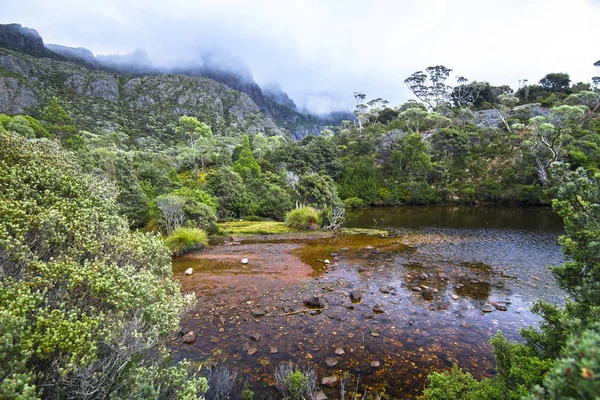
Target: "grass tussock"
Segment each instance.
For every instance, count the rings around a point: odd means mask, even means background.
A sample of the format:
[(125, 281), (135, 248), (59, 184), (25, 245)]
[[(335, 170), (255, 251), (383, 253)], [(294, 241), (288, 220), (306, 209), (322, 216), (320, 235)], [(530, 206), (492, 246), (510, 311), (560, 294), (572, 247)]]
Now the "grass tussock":
[(172, 252), (174, 256), (180, 256), (190, 251), (200, 249), (208, 244), (208, 235), (204, 230), (196, 228), (190, 228), (180, 227), (173, 232), (164, 240), (165, 244)]
[(315, 209), (311, 207), (303, 207), (291, 211), (286, 214), (285, 222), (287, 226), (292, 228), (304, 230), (314, 230), (318, 229), (321, 223), (321, 214)]
[(292, 231), (285, 223), (274, 221), (234, 221), (232, 222), (228, 222), (218, 223), (219, 233), (225, 235), (230, 235), (234, 236), (241, 235), (264, 234), (284, 234)]

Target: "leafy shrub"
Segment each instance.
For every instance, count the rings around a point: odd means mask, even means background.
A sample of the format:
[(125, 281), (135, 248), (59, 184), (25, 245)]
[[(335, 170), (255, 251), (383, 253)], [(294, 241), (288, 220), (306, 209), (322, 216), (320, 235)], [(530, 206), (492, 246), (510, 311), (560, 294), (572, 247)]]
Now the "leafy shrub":
[(505, 400), (504, 394), (497, 382), (491, 379), (487, 379), (480, 381), (476, 380), (469, 372), (464, 371), (455, 364), (450, 371), (438, 373), (438, 371), (428, 375), (428, 385), (423, 393), (425, 400), (480, 400), (484, 399), (489, 400)]
[(179, 284), (171, 279), (171, 261), (169, 252), (156, 235), (131, 232), (125, 220), (117, 215), (116, 192), (101, 181), (85, 175), (72, 158), (54, 143), (30, 142), (18, 135), (0, 134), (0, 263), (2, 270), (0, 277), (0, 360), (0, 398), (113, 398), (195, 398), (207, 389), (205, 379), (188, 377), (187, 363), (177, 364), (155, 345), (178, 327), (180, 314), (193, 300), (180, 294)]
[(190, 251), (202, 248), (208, 244), (208, 235), (204, 230), (196, 228), (179, 227), (168, 236), (165, 240), (165, 245), (172, 251), (173, 255), (178, 256), (182, 255)]
[(356, 208), (364, 206), (364, 202), (361, 198), (357, 197), (351, 197), (346, 199), (345, 198), (344, 203), (346, 208)]
[(311, 207), (303, 207), (301, 208), (295, 209), (287, 213), (285, 219), (286, 225), (292, 228), (300, 229), (305, 230), (312, 230), (316, 229), (320, 226), (321, 220), (321, 214), (315, 209)]
[(209, 233), (215, 233), (218, 231), (217, 222), (217, 218), (214, 209), (210, 206), (203, 203), (199, 203), (194, 200), (188, 200), (183, 207), (183, 211), (185, 215), (185, 220), (184, 225), (193, 228), (200, 228)]

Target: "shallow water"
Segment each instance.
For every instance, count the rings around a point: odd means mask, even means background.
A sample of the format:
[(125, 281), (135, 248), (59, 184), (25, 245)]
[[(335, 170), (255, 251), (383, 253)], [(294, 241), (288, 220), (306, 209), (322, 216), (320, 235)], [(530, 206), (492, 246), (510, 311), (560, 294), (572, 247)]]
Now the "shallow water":
[[(288, 360), (314, 363), (320, 378), (349, 371), (360, 382), (361, 390), (384, 391), (384, 398), (409, 398), (421, 393), (428, 372), (450, 368), (454, 361), (478, 377), (494, 374), (494, 364), (489, 338), (501, 329), (509, 338), (518, 340), (519, 329), (536, 323), (539, 319), (528, 310), (536, 299), (562, 303), (563, 296), (545, 266), (564, 262), (556, 241), (561, 229), (560, 220), (547, 209), (510, 207), (435, 207), (363, 209), (349, 214), (347, 226), (392, 230), (391, 238), (356, 236), (336, 238), (273, 239), (263, 238), (242, 241), (238, 246), (226, 243), (213, 246), (207, 250), (174, 260), (174, 276), (181, 281), (184, 292), (196, 292), (199, 303), (182, 321), (183, 331), (192, 330), (198, 335), (194, 345), (181, 344), (179, 337), (174, 337), (172, 347), (177, 356), (208, 365), (223, 364), (251, 378), (249, 383), (261, 398), (278, 398), (272, 374), (279, 362)], [(302, 300), (314, 295), (325, 297), (326, 303), (323, 309), (307, 309)], [(488, 302), (505, 304), (507, 311), (482, 312), (481, 307)], [(353, 303), (348, 296), (351, 291), (360, 291), (362, 300)], [(337, 365), (326, 367), (325, 358), (336, 358)], [(192, 276), (184, 276), (183, 271), (191, 266), (195, 270)], [(336, 388), (325, 392), (336, 399)], [(335, 355), (336, 348), (343, 348), (344, 355)], [(250, 258), (247, 266), (240, 263), (241, 258)], [(251, 338), (256, 332), (261, 336), (257, 342)], [(372, 361), (380, 361), (380, 367), (371, 367)], [(373, 312), (377, 304), (384, 312)]]

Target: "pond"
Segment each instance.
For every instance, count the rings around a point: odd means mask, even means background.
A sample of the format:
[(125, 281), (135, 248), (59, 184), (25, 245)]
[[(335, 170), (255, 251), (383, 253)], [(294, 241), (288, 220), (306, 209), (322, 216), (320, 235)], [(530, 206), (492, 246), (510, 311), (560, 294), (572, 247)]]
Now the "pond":
[[(349, 372), (354, 387), (358, 378), (361, 392), (384, 393), (384, 398), (412, 398), (422, 391), (428, 373), (448, 369), (455, 362), (479, 378), (495, 373), (490, 337), (500, 330), (510, 339), (519, 340), (519, 329), (538, 323), (539, 318), (528, 311), (533, 302), (539, 299), (555, 303), (563, 303), (564, 297), (546, 266), (565, 262), (556, 240), (562, 231), (560, 219), (549, 209), (508, 206), (430, 206), (425, 207), (371, 208), (349, 212), (346, 227), (384, 229), (390, 232), (389, 237), (324, 235), (266, 236), (216, 243), (208, 249), (174, 260), (173, 271), (184, 292), (195, 292), (200, 302), (182, 319), (182, 332), (193, 331), (197, 337), (193, 344), (183, 344), (179, 335), (170, 344), (177, 357), (201, 363), (205, 369), (213, 365), (225, 365), (246, 379), (259, 398), (278, 398), (272, 374), (281, 361), (312, 362), (320, 378)], [(338, 389), (323, 389), (329, 398), (339, 398)], [(191, 277), (182, 274), (189, 266), (195, 270)], [(319, 307), (307, 307), (305, 300), (313, 300)], [(241, 258), (248, 258), (248, 264), (241, 264)]]

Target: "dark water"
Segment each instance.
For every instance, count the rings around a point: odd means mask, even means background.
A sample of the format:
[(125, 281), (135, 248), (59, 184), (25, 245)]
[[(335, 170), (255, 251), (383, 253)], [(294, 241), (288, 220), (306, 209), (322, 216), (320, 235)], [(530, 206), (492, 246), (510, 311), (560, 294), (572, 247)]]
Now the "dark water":
[[(489, 338), (500, 330), (509, 338), (519, 340), (518, 329), (537, 323), (538, 319), (528, 309), (538, 299), (559, 303), (564, 300), (546, 266), (564, 262), (556, 241), (562, 230), (560, 221), (549, 209), (512, 207), (441, 207), (365, 208), (348, 214), (347, 227), (387, 229), (394, 233), (388, 238), (360, 236), (314, 239), (248, 240), (234, 246), (219, 245), (201, 253), (174, 261), (174, 273), (185, 291), (194, 291), (199, 299), (198, 306), (184, 318), (183, 330), (193, 330), (198, 336), (194, 345), (183, 345), (174, 337), (173, 348), (177, 355), (208, 366), (221, 364), (252, 378), (248, 381), (260, 398), (278, 398), (272, 374), (278, 363), (289, 360), (314, 363), (320, 378), (350, 371), (352, 379), (359, 378), (360, 392), (384, 393), (384, 398), (412, 398), (420, 393), (428, 373), (449, 368), (455, 362), (479, 378), (495, 373)], [(323, 309), (311, 310), (303, 305), (303, 299), (314, 295), (327, 299)], [(481, 307), (490, 303), (505, 306), (508, 310), (483, 313)], [(348, 296), (352, 290), (361, 293), (362, 301), (353, 303)], [(183, 270), (193, 266), (195, 273), (190, 277), (183, 277)], [(338, 398), (338, 389), (327, 389), (328, 398)], [(334, 357), (337, 365), (326, 367), (325, 360)], [(244, 256), (250, 259), (246, 266), (238, 262)], [(257, 333), (261, 335), (259, 342), (250, 338)], [(334, 353), (339, 347), (345, 351), (341, 356)]]

